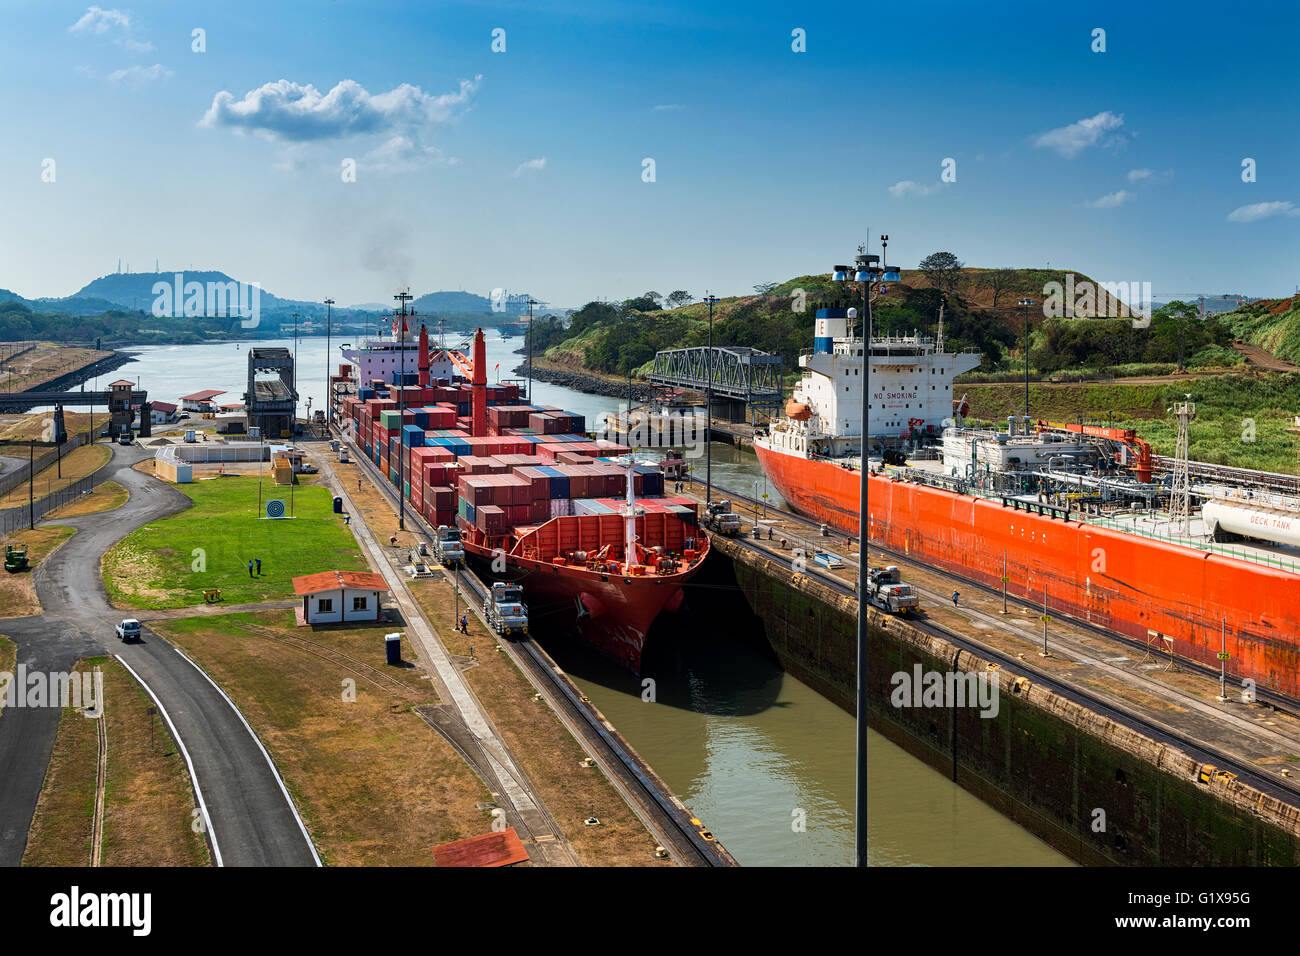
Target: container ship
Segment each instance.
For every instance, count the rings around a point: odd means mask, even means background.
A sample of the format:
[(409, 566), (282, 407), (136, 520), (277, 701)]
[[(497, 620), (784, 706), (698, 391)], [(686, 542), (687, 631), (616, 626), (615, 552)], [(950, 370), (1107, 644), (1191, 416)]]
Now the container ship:
[[(1010, 417), (1005, 429), (965, 428), (966, 402), (954, 396), (953, 377), (977, 365), (978, 354), (945, 352), (941, 341), (918, 335), (870, 340), (869, 450), (880, 449), (879, 457), (868, 456), (868, 540), (975, 582), (1001, 588), (1057, 614), (1063, 612), (1218, 670), (1222, 663), (1230, 677), (1300, 700), (1300, 501), (1296, 476), (1272, 474), (1158, 456), (1132, 430)], [(856, 310), (818, 309), (813, 350), (799, 359), (803, 375), (781, 417), (754, 438), (755, 451), (766, 474), (792, 508), (848, 535), (858, 534), (861, 517), (863, 339), (846, 328)], [(1185, 430), (1194, 429), (1194, 404), (1188, 401), (1171, 408)]]
[(487, 575), (523, 585), (533, 615), (559, 626), (567, 624), (596, 649), (636, 673), (640, 671), (646, 637), (659, 614), (677, 612), (683, 604), (683, 586), (697, 572), (711, 545), (698, 524), (697, 505), (691, 499), (665, 496), (662, 470), (633, 462), (631, 448), (587, 435), (584, 417), (557, 408), (521, 402), (518, 383), (487, 385), (485, 345), (481, 328), (475, 333), (470, 356), (459, 350), (431, 349), (424, 326), (412, 337), (405, 313), (394, 318), (393, 334), (342, 350), (345, 360), (330, 387), (341, 435), (374, 463), (432, 529), (442, 525), (458, 527), (467, 553)]

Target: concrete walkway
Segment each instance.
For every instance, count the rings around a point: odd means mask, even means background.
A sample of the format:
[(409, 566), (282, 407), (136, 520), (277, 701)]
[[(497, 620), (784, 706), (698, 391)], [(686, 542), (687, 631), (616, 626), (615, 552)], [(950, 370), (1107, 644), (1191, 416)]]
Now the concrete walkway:
[(419, 650), (425, 663), (433, 666), (430, 675), (451, 716), (466, 729), (484, 757), (492, 778), (485, 781), (494, 794), (506, 798), (538, 842), (534, 846), (546, 859), (533, 861), (550, 865), (577, 865), (562, 834), (547, 823), (550, 817), (484, 710), (407, 588), (407, 577), (399, 570), (390, 554), (377, 540), (330, 464), (327, 451), (314, 457), (321, 470), (321, 478), (334, 494), (343, 498), (345, 509), (352, 517), (350, 527), (369, 556), (372, 567), (383, 576), (407, 624), (407, 636)]
[[(133, 613), (111, 608), (100, 577), (99, 564), (103, 554), (130, 531), (189, 506), (191, 499), (167, 485), (130, 468), (148, 455), (139, 448), (113, 446), (114, 458), (105, 474), (129, 490), (129, 501), (114, 511), (54, 520), (79, 531), (36, 568), (32, 575), (44, 613), (33, 617), (0, 619), (0, 631), (18, 644), (17, 662), (31, 671), (66, 672), (82, 657), (118, 654), (148, 687), (170, 717), (193, 764), (193, 783), (202, 794), (210, 825), (209, 834), (223, 865), (318, 866), (316, 855), (267, 755), (228, 699), (186, 658), (146, 627), (140, 642), (124, 645), (115, 638), (114, 623)], [(56, 737), (60, 708), (13, 708), (0, 712), (0, 866), (19, 866)], [(205, 612), (187, 609), (179, 617)]]

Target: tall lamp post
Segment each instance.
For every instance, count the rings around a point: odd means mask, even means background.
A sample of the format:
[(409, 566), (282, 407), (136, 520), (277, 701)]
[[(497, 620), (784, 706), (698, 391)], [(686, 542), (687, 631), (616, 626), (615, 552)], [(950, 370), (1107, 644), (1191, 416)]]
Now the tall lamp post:
[(298, 325), (299, 313), (295, 312), (291, 314), (294, 319), (293, 381), (292, 391), (293, 395), (293, 411), (290, 423), (290, 430), (292, 438), (292, 447), (296, 452), (296, 418), (298, 398), (298, 394), (296, 386), (297, 368), (298, 334)]
[(867, 750), (867, 685), (866, 678), (868, 626), (866, 594), (868, 564), (868, 461), (870, 418), (870, 394), (869, 377), (872, 354), (872, 303), (876, 297), (887, 292), (887, 282), (900, 281), (899, 271), (894, 267), (880, 263), (887, 246), (888, 236), (882, 234), (882, 256), (868, 255), (861, 246), (853, 267), (835, 265), (832, 280), (842, 282), (857, 281), (860, 285), (864, 309), (862, 341), (861, 434), (859, 541), (857, 644), (855, 866), (867, 866), (867, 787), (866, 772)]
[(399, 431), (397, 488), (399, 504), (399, 530), (404, 530), (404, 498), (402, 482), (402, 450), (404, 446), (402, 431), (402, 423), (404, 408), (406, 333), (406, 316), (415, 313), (408, 311), (406, 302), (414, 297), (406, 290), (393, 296), (400, 304), (397, 314), (400, 323), (398, 331), (400, 356), (399, 401)]
[(529, 321), (527, 337), (528, 339), (528, 367), (527, 400), (528, 404), (532, 402), (531, 388), (532, 378), (533, 325), (533, 307), (539, 303), (530, 296), (527, 301)]
[(330, 339), (332, 312), (332, 305), (336, 302), (331, 297), (323, 301), (327, 306), (327, 338), (326, 361), (326, 388), (327, 422), (326, 437), (329, 438), (329, 430), (332, 423), (332, 392), (330, 384), (330, 370), (331, 366)]
[(1022, 298), (1018, 302), (1024, 313), (1025, 345), (1024, 353), (1025, 369), (1025, 404), (1024, 415), (1026, 434), (1028, 431), (1029, 409), (1029, 373), (1030, 351), (1029, 326), (1029, 309), (1036, 304), (1029, 298)]
[(705, 437), (706, 451), (706, 505), (711, 502), (711, 447), (712, 435), (711, 430), (713, 398), (713, 309), (719, 299), (710, 293), (703, 300), (708, 306), (709, 313), (708, 340), (708, 349), (706, 356), (708, 386), (706, 396), (706, 433)]

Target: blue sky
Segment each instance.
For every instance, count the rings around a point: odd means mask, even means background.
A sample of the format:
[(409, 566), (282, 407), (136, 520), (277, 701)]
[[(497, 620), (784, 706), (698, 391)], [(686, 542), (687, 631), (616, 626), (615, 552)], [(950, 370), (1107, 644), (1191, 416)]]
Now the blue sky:
[[(727, 295), (829, 267), (850, 257), (868, 229), (891, 234), (890, 257), (906, 269), (933, 250), (950, 249), (968, 264), (1070, 267), (1102, 281), (1151, 281), (1156, 293), (1290, 294), (1300, 280), (1300, 101), (1293, 47), (1300, 15), (1294, 5), (1087, 5), (928, 3), (871, 18), (839, 3), (711, 3), (210, 3), (9, 1), (0, 8), (0, 112), (6, 135), (0, 155), (1, 286), (28, 296), (69, 294), (122, 259), (136, 271), (217, 268), (288, 298), (387, 301), (397, 288), (527, 291), (558, 306), (678, 289)], [(939, 182), (943, 159), (956, 160), (956, 182)], [(1243, 158), (1256, 160), (1256, 182), (1242, 182)], [(1092, 53), (1093, 29), (1105, 29), (1106, 52)], [(806, 52), (792, 51), (792, 30), (805, 30)], [(206, 52), (192, 52), (194, 28), (205, 30)], [(505, 30), (505, 53), (491, 50), (495, 28)], [(356, 160), (356, 182), (343, 182), (344, 160)], [(643, 182), (643, 159), (655, 160), (655, 182)], [(43, 160), (54, 159), (55, 182), (42, 182)]]

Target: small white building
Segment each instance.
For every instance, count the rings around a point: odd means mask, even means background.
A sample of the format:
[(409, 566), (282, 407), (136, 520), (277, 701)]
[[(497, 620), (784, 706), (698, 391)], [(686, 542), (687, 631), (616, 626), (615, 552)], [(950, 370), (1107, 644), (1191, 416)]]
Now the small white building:
[(369, 572), (330, 571), (293, 578), (294, 593), (302, 599), (302, 605), (295, 611), (299, 626), (354, 621), (378, 621), (381, 616), (381, 595), (389, 590), (382, 575)]
[(210, 389), (206, 389), (180, 398), (184, 410), (189, 412), (212, 413), (217, 412), (217, 403), (213, 400), (217, 395), (225, 394), (224, 390)]

